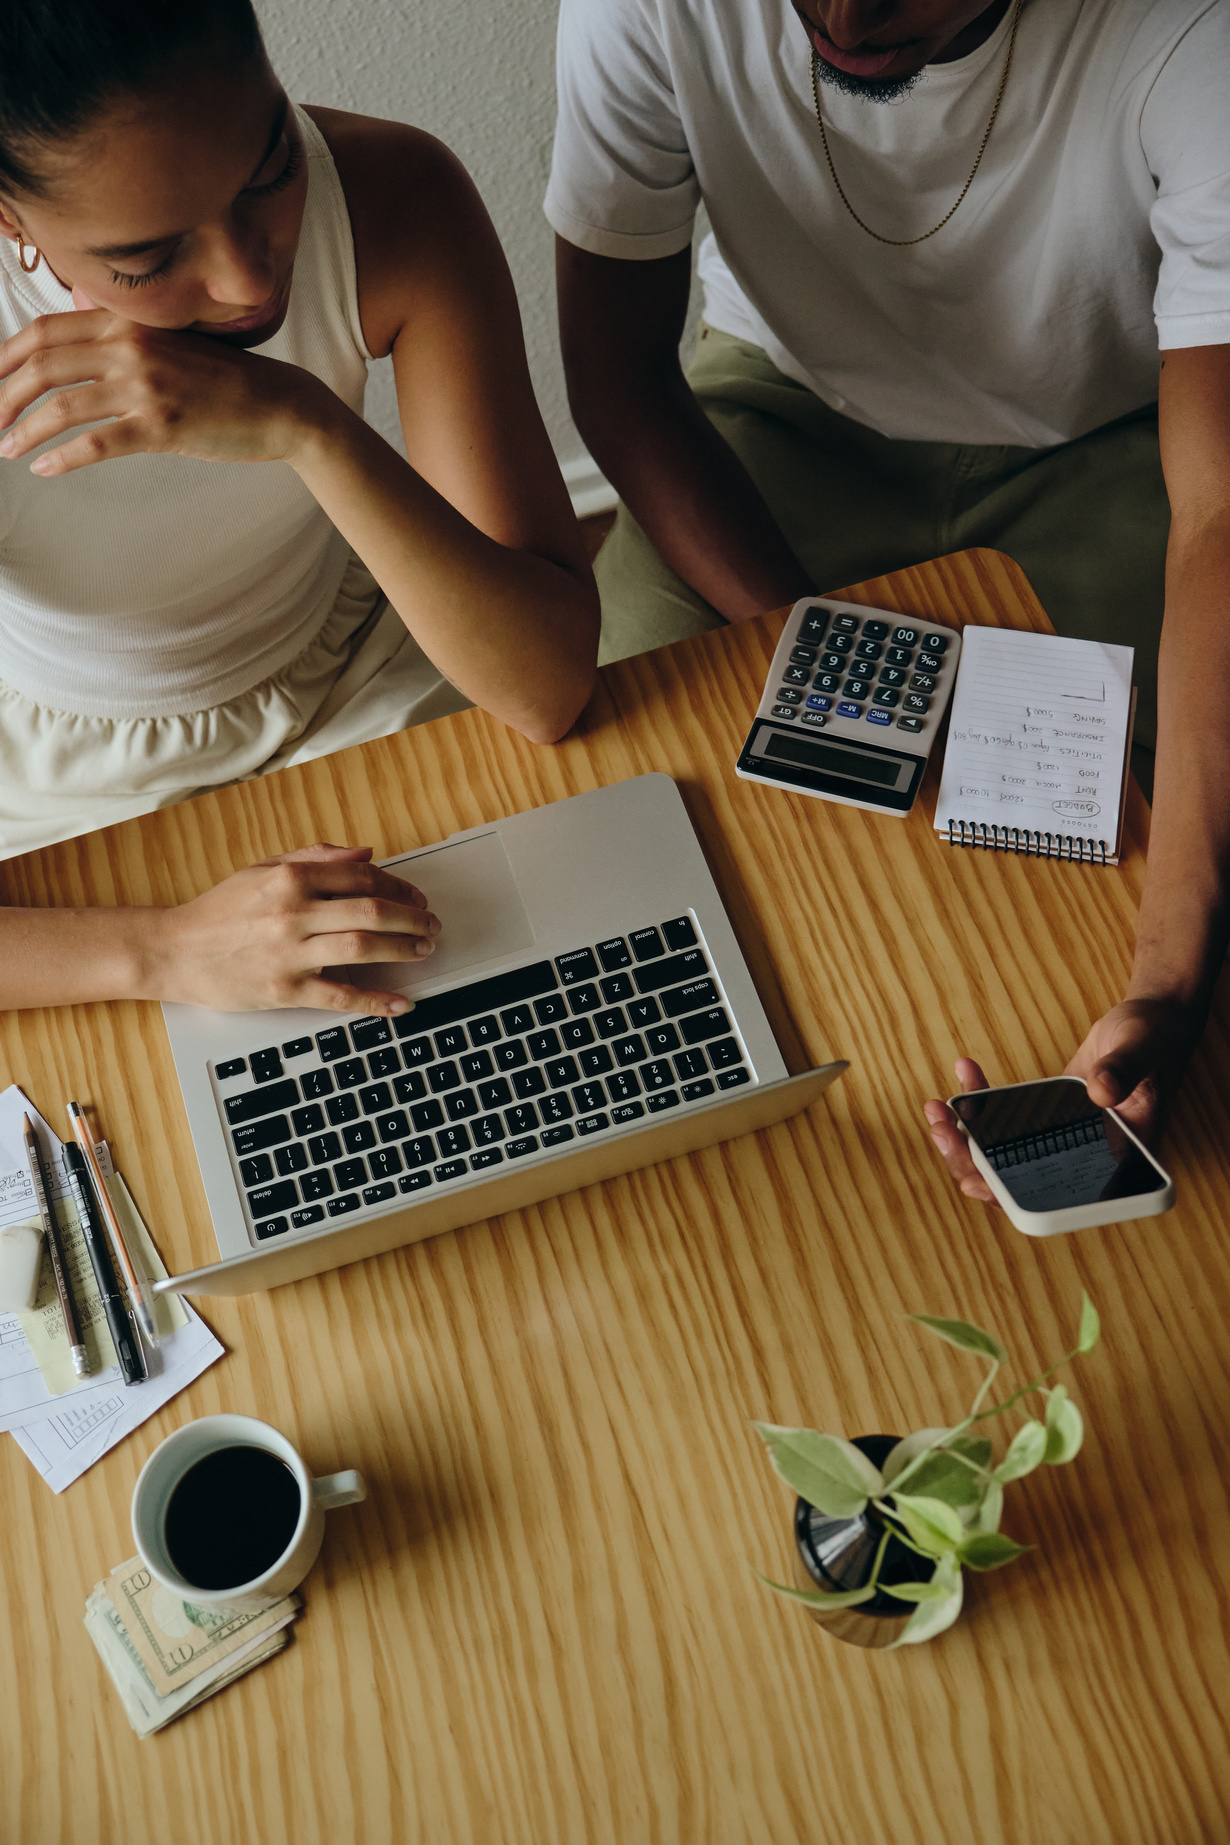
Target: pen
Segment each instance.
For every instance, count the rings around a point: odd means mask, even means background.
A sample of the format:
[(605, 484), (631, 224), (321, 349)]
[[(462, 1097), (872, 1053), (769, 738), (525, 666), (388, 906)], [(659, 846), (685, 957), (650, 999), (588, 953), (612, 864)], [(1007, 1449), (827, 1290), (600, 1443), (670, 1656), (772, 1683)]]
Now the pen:
[(95, 1199), (88, 1169), (79, 1147), (72, 1143), (65, 1145), (64, 1156), (67, 1182), (76, 1207), (125, 1385), (131, 1385), (144, 1381), (148, 1374), (144, 1355), (115, 1273), (103, 1226), (95, 1211)]
[(75, 1375), (81, 1379), (89, 1374), (88, 1357), (82, 1340), (68, 1279), (65, 1256), (57, 1222), (51, 1207), (38, 1143), (28, 1113), (24, 1118), (23, 1135), (38, 1207), (46, 1235)]
[(151, 1345), (157, 1343), (158, 1336), (153, 1317), (154, 1302), (151, 1296), (148, 1279), (137, 1274), (98, 1162), (94, 1141), (84, 1111), (79, 1103), (72, 1101), (67, 1104), (67, 1112), (78, 1144), (85, 1159), (97, 1199), (123, 1270), (132, 1306), (143, 1333)]

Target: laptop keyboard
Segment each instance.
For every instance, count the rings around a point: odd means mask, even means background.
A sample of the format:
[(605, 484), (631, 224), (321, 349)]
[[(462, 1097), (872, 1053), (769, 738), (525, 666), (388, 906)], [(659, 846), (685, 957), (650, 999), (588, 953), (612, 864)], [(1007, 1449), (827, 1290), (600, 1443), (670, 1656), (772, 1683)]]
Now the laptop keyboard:
[(366, 1017), (211, 1064), (237, 1175), (255, 1236), (261, 1240), (301, 1231), (588, 1138), (707, 1098), (752, 1081), (714, 970), (689, 916), (682, 916), (422, 999), (397, 1019)]

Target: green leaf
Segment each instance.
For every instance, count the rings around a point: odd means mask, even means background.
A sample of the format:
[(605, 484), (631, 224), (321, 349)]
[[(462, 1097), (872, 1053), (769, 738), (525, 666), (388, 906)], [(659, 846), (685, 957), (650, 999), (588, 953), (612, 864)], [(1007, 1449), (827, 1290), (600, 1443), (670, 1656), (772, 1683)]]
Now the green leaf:
[(992, 1442), (989, 1437), (964, 1435), (955, 1438), (945, 1445), (948, 1451), (962, 1455), (976, 1466), (985, 1469), (989, 1464), (992, 1453)]
[(926, 1456), (909, 1476), (908, 1495), (934, 1498), (954, 1507), (976, 1504), (982, 1495), (983, 1482), (978, 1475), (952, 1455), (942, 1450), (936, 1450)]
[(1044, 1461), (1051, 1465), (1063, 1464), (1075, 1458), (1083, 1443), (1083, 1420), (1080, 1411), (1070, 1398), (1064, 1386), (1057, 1386), (1049, 1393), (1045, 1422), (1047, 1437)]
[(860, 1604), (874, 1598), (878, 1590), (872, 1586), (846, 1592), (826, 1593), (801, 1590), (780, 1584), (766, 1577), (758, 1571), (754, 1571), (758, 1579), (766, 1586), (781, 1596), (818, 1609), (836, 1610)]
[(991, 1359), (999, 1364), (1007, 1361), (1007, 1353), (1000, 1343), (990, 1334), (981, 1329), (960, 1321), (921, 1315), (908, 1315), (909, 1318), (925, 1326), (947, 1342), (957, 1347)]
[(1087, 1293), (1082, 1292), (1082, 1307), (1078, 1334), (1077, 1351), (1083, 1354), (1090, 1352), (1097, 1344), (1100, 1334), (1100, 1318)]
[(869, 1497), (883, 1492), (884, 1482), (880, 1472), (857, 1447), (843, 1439), (808, 1429), (795, 1429), (756, 1422), (752, 1425), (766, 1443), (772, 1464), (779, 1476), (795, 1493), (822, 1512), (833, 1517), (855, 1517), (865, 1508)]
[(880, 1583), (880, 1588), (886, 1593), (899, 1600), (918, 1603), (943, 1601), (947, 1599), (952, 1592), (950, 1587), (932, 1580), (926, 1582)]
[(959, 1515), (950, 1505), (932, 1497), (898, 1494), (893, 1496), (892, 1509), (915, 1544), (928, 1555), (941, 1557), (954, 1551), (963, 1538), (964, 1532)]
[(997, 1569), (1014, 1560), (1032, 1547), (1020, 1545), (1002, 1533), (994, 1532), (984, 1532), (971, 1535), (961, 1544), (956, 1554), (961, 1564), (982, 1572)]
[(970, 1525), (971, 1533), (997, 1532), (1002, 1513), (1003, 1499), (1003, 1487), (997, 1480), (992, 1480)]
[(1021, 1426), (1009, 1447), (1004, 1459), (994, 1471), (993, 1478), (1001, 1483), (1007, 1483), (1031, 1472), (1042, 1462), (1047, 1448), (1047, 1432), (1043, 1424), (1032, 1418)]
[(930, 1428), (916, 1431), (900, 1440), (890, 1451), (884, 1461), (882, 1471), (886, 1486), (890, 1486), (906, 1466), (926, 1450), (936, 1447), (950, 1432), (945, 1428)]
[(932, 1582), (946, 1588), (945, 1600), (919, 1604), (892, 1647), (923, 1643), (938, 1636), (954, 1623), (960, 1614), (963, 1600), (963, 1578), (955, 1557), (944, 1557), (937, 1565)]

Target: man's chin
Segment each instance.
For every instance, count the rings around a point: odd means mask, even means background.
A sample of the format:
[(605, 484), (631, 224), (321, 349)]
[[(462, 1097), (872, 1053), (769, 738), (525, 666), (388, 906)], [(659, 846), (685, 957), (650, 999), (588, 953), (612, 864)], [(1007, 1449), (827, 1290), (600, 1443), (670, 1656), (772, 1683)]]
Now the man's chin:
[(890, 104), (902, 100), (916, 87), (922, 76), (924, 67), (899, 77), (861, 76), (842, 70), (828, 62), (821, 54), (813, 52), (814, 69), (821, 82), (842, 94), (883, 104)]

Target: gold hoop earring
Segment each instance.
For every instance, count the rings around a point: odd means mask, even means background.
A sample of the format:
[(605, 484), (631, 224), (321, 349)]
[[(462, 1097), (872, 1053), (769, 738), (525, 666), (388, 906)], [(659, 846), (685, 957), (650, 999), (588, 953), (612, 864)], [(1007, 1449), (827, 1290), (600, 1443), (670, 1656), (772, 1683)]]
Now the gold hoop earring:
[[(33, 274), (37, 269), (42, 259), (42, 254), (38, 247), (32, 244), (27, 246), (20, 232), (17, 239), (17, 250), (20, 267), (25, 274)], [(33, 251), (34, 261), (28, 263), (26, 259), (26, 248)]]

